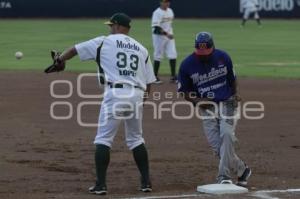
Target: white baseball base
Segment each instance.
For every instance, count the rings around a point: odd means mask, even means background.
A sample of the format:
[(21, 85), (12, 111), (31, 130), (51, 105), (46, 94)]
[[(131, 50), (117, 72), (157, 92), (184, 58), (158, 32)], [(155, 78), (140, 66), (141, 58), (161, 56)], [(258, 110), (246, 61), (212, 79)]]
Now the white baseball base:
[(248, 189), (240, 186), (238, 186), (234, 184), (207, 184), (209, 185), (205, 185), (199, 186), (197, 187), (197, 191), (201, 193), (214, 194), (228, 194), (243, 193), (247, 193), (248, 191)]

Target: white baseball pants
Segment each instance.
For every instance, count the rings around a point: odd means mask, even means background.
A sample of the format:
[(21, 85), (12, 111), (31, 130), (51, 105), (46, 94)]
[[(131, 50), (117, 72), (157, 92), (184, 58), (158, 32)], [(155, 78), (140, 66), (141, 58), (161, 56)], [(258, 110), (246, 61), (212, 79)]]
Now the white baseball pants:
[(164, 35), (152, 34), (153, 45), (154, 51), (154, 60), (159, 61), (161, 61), (161, 58), (162, 60), (165, 54), (168, 59), (176, 59), (177, 57), (177, 53), (175, 43), (175, 39), (170, 39), (168, 38)]
[(114, 138), (118, 130), (121, 121), (124, 121), (126, 142), (129, 149), (131, 150), (145, 142), (142, 136), (142, 128), (143, 104), (143, 99), (144, 91), (138, 88), (135, 88), (131, 86), (126, 86), (123, 88), (109, 88), (108, 85), (105, 89), (104, 99), (102, 103), (98, 123), (98, 127), (97, 134), (94, 141), (94, 144), (102, 144), (107, 146), (111, 148)]

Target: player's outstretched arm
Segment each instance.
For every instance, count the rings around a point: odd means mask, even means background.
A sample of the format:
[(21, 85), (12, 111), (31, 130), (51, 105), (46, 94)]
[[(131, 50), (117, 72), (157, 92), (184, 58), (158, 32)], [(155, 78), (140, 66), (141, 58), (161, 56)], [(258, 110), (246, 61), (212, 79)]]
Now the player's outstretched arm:
[(77, 55), (77, 51), (75, 47), (74, 46), (70, 48), (65, 50), (58, 58), (60, 61), (64, 62), (68, 60), (73, 58), (73, 57)]
[(58, 52), (54, 50), (51, 51), (51, 56), (53, 61), (54, 62), (43, 71), (46, 73), (59, 72), (64, 70), (66, 65), (65, 62), (70, 59), (77, 55), (77, 51), (76, 51), (75, 47), (72, 47), (66, 50), (62, 53)]

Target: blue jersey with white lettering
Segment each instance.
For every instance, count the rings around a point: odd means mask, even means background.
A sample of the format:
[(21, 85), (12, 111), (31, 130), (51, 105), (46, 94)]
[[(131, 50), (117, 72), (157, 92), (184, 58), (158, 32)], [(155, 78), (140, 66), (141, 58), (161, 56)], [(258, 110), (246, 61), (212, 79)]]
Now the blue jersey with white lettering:
[(225, 52), (216, 48), (207, 62), (200, 61), (198, 56), (194, 53), (185, 58), (181, 64), (179, 71), (178, 78), (178, 92), (183, 92), (185, 93), (192, 92), (196, 93), (198, 97), (203, 98), (208, 98), (216, 102), (224, 101), (231, 97), (234, 93), (234, 86), (233, 84), (236, 79), (231, 59), (229, 55)]

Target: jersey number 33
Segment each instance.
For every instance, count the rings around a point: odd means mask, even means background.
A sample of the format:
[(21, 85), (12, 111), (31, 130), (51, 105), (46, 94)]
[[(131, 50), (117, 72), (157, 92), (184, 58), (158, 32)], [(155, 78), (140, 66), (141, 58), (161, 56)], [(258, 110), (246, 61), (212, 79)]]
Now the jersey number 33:
[[(136, 71), (138, 70), (139, 58), (138, 56), (134, 54), (128, 55), (126, 53), (122, 52), (119, 52), (116, 54), (117, 62), (116, 64), (119, 69), (119, 75), (124, 76), (131, 76), (135, 77), (136, 75)], [(128, 66), (130, 67), (127, 67)]]

